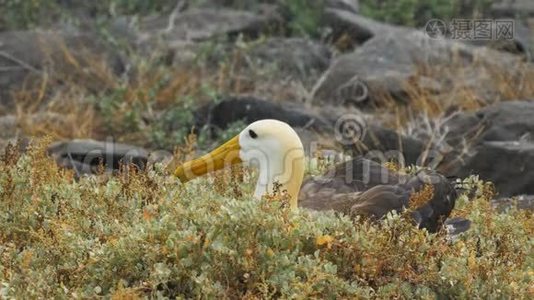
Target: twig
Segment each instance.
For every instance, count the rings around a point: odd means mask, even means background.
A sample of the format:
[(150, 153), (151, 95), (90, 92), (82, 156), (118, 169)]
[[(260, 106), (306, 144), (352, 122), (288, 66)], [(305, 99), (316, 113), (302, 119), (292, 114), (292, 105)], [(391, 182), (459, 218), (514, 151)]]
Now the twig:
[(12, 61), (16, 63), (25, 69), (30, 70), (28, 71), (34, 72), (38, 74), (40, 74), (44, 73), (40, 70), (13, 56), (8, 53), (4, 52), (5, 51), (0, 51), (0, 56)]
[(78, 169), (76, 165), (76, 163), (71, 154), (69, 150), (67, 153), (69, 159), (71, 163), (71, 165), (75, 172), (77, 177), (81, 177), (81, 173)]
[(178, 0), (176, 5), (169, 17), (168, 22), (167, 28), (162, 32), (166, 34), (167, 34), (171, 32), (174, 29), (176, 17), (186, 8), (187, 1), (185, 0)]

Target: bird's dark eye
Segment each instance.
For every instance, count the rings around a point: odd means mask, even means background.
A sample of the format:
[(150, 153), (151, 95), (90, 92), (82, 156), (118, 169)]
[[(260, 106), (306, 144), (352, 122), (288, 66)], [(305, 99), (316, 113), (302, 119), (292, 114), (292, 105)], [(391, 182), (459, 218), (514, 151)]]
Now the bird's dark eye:
[(255, 139), (259, 136), (254, 132), (256, 131), (250, 130), (249, 129), (249, 134), (252, 139)]

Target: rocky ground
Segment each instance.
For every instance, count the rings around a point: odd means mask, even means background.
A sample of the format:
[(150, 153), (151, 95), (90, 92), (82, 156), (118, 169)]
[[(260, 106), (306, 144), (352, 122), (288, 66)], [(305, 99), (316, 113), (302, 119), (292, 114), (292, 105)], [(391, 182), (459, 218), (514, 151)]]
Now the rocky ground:
[(523, 208), (533, 207), (534, 111), (534, 7), (530, 1), (496, 2), (489, 8), (487, 18), (515, 18), (515, 39), (473, 42), (431, 37), (424, 29), (383, 23), (362, 15), (357, 0), (329, 0), (304, 16), (312, 20), (313, 32), (306, 32), (292, 6), (277, 1), (242, 1), (239, 5), (231, 1), (200, 1), (187, 4), (178, 1), (176, 5), (155, 13), (138, 14), (118, 13), (104, 20), (98, 19), (98, 7), (74, 5), (75, 1), (58, 1), (74, 22), (61, 21), (19, 27), (0, 22), (0, 144), (2, 148), (14, 140), (48, 136), (55, 142), (48, 150), (61, 166), (75, 169), (78, 175), (95, 172), (102, 153), (114, 153), (102, 158), (111, 170), (127, 159), (143, 167), (150, 161), (167, 159), (176, 147), (182, 147), (191, 131), (197, 135), (198, 152), (230, 136), (245, 124), (259, 119), (274, 118), (286, 121), (298, 130), (311, 157), (332, 150), (374, 156), (385, 161), (395, 158), (406, 163), (433, 166), (448, 176), (466, 177), (474, 173), (494, 183), (499, 196), (496, 206), (518, 196)]

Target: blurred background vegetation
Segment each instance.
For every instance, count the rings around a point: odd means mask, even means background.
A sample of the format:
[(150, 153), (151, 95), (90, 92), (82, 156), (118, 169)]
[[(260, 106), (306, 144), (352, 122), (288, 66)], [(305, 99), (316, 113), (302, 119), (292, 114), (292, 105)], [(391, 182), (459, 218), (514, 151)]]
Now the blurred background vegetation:
[[(143, 16), (161, 12), (170, 12), (176, 4), (176, 0), (156, 0), (152, 1), (134, 0), (110, 0), (94, 1), (72, 0), (0, 0), (0, 8), (5, 9), (0, 16), (0, 29), (22, 29), (54, 24), (59, 18), (67, 22), (77, 23), (77, 12), (89, 13), (103, 21), (110, 18), (125, 15), (138, 15)], [(361, 0), (360, 5), (360, 13), (371, 18), (393, 24), (411, 26), (422, 26), (430, 19), (435, 18), (445, 20), (464, 17), (479, 17), (486, 16), (493, 1), (489, 0)], [(284, 11), (285, 16), (292, 21), (291, 28), (294, 33), (316, 35), (324, 2), (324, 0), (310, 1), (298, 0), (223, 0), (220, 5), (228, 5), (240, 9), (255, 9), (263, 3), (278, 2)], [(209, 1), (203, 0), (190, 0), (187, 5), (194, 6), (208, 5)]]

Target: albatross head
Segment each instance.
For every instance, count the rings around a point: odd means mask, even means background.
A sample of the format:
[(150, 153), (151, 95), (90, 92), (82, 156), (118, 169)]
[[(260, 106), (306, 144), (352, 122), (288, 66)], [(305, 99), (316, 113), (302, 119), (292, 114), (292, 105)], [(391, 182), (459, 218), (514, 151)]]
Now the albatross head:
[(304, 174), (304, 150), (300, 139), (294, 130), (286, 123), (276, 120), (260, 120), (249, 125), (239, 134), (211, 152), (197, 159), (185, 163), (176, 169), (175, 175), (183, 182), (216, 170), (232, 165), (242, 163), (259, 168), (259, 175), (254, 196), (259, 199), (264, 195), (273, 193), (275, 186), (279, 185), (279, 191), (287, 191), (291, 199), (290, 204), (291, 208), (297, 208), (297, 201)]

